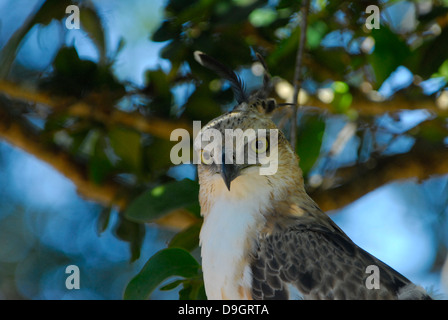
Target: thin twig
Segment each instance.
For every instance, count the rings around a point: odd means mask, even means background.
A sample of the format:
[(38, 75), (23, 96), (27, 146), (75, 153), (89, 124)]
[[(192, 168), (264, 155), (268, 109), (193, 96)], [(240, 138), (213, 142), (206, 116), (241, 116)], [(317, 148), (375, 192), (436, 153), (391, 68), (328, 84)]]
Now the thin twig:
[(292, 115), (291, 124), (290, 140), (293, 150), (295, 150), (296, 143), (297, 112), (299, 105), (298, 95), (300, 91), (302, 83), (302, 66), (303, 54), (306, 41), (306, 33), (308, 20), (309, 6), (309, 0), (302, 0), (302, 18), (300, 26), (300, 39), (298, 48), (297, 53), (293, 84), (294, 82), (293, 107), (293, 111)]

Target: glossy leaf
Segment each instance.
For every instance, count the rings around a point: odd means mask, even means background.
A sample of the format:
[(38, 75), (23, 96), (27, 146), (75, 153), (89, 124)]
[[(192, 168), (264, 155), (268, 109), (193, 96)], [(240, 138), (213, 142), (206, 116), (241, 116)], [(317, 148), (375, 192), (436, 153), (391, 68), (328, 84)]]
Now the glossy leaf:
[(207, 300), (206, 296), (204, 284), (202, 280), (203, 279), (199, 279), (195, 278), (189, 281), (185, 281), (183, 284), (183, 289), (179, 291), (179, 299), (182, 300)]
[(197, 276), (200, 269), (199, 263), (185, 250), (178, 248), (168, 248), (158, 252), (150, 258), (139, 273), (130, 281), (125, 290), (124, 299), (131, 300), (138, 300), (147, 299), (151, 294), (162, 282), (171, 277), (176, 276), (187, 278)]
[(177, 279), (179, 280), (175, 280), (165, 285), (160, 288), (161, 291), (167, 291), (175, 289), (177, 287), (183, 283), (184, 283), (185, 280), (181, 280)]

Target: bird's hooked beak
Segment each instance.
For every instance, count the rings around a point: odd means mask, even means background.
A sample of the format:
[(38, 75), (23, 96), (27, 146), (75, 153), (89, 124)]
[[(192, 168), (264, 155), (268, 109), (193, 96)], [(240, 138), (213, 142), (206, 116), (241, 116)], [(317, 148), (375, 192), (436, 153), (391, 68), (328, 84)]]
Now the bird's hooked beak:
[(221, 174), (221, 175), (228, 190), (230, 191), (231, 182), (237, 177), (240, 175), (240, 170), (239, 165), (236, 164), (226, 163), (225, 153), (223, 151), (222, 155)]

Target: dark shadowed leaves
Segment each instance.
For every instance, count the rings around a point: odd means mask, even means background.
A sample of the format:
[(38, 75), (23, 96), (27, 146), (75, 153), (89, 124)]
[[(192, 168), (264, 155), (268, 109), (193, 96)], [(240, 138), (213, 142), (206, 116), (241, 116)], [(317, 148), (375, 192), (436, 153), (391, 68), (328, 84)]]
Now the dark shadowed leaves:
[(198, 198), (199, 186), (197, 182), (187, 179), (183, 179), (185, 180), (172, 182), (158, 186), (150, 190), (146, 191), (135, 199), (128, 207), (125, 212), (125, 215), (128, 219), (139, 222), (150, 222), (155, 220), (174, 210), (194, 205), (198, 203)]
[(125, 128), (116, 127), (112, 129), (109, 133), (110, 142), (115, 154), (120, 158), (121, 166), (124, 169), (129, 171), (138, 173), (141, 169), (142, 163), (142, 154), (141, 137), (139, 132), (134, 130), (125, 129)]
[(101, 20), (97, 13), (97, 11), (92, 8), (88, 7), (82, 7), (80, 10), (80, 19), (82, 27), (87, 33), (94, 43), (98, 50), (100, 58), (100, 63), (106, 63), (106, 46), (104, 32), (102, 25)]
[(311, 170), (319, 155), (322, 142), (323, 135), (325, 130), (325, 120), (321, 117), (316, 115), (306, 114), (300, 119), (298, 127), (298, 131), (296, 147), (297, 152), (300, 158), (300, 166), (305, 176)]
[(110, 66), (106, 65), (99, 65), (91, 61), (80, 59), (74, 46), (60, 49), (53, 63), (54, 71), (52, 75), (41, 82), (41, 88), (48, 90), (55, 94), (65, 96), (73, 96), (80, 98), (95, 94), (101, 93), (103, 98), (100, 100), (104, 103), (113, 101), (119, 98), (125, 93), (124, 86), (118, 82), (112, 72)]
[(94, 143), (93, 150), (92, 154), (89, 161), (89, 165), (88, 169), (89, 177), (95, 184), (101, 185), (113, 170), (113, 165), (105, 151), (107, 147), (107, 143), (105, 137), (101, 134)]
[(130, 262), (137, 260), (140, 256), (140, 251), (143, 241), (145, 234), (145, 228), (143, 224), (142, 224), (127, 220), (125, 217), (119, 216), (119, 219), (114, 229), (115, 235), (120, 239), (129, 243), (131, 254)]

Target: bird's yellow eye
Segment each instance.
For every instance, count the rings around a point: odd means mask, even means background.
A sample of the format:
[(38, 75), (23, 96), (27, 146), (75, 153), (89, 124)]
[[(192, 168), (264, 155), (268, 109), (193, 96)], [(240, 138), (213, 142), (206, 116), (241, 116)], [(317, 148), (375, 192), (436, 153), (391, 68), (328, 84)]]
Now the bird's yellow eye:
[(256, 153), (258, 154), (266, 152), (266, 151), (268, 148), (268, 140), (265, 138), (260, 138), (252, 141), (251, 145), (251, 149)]
[(210, 165), (213, 161), (213, 159), (209, 151), (207, 150), (201, 150), (201, 162), (206, 165)]

